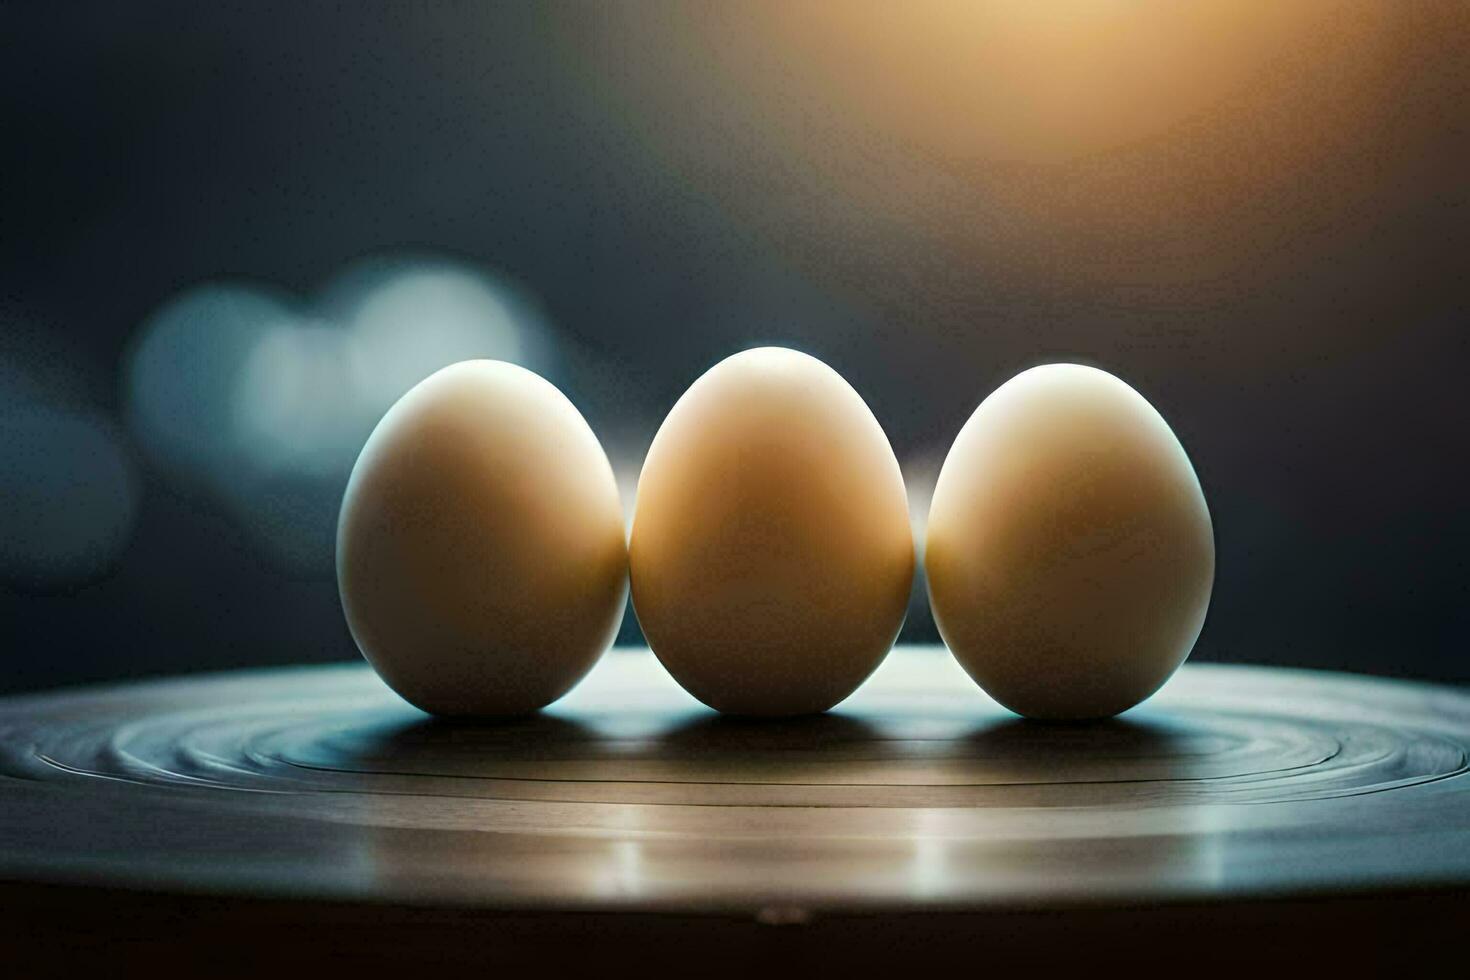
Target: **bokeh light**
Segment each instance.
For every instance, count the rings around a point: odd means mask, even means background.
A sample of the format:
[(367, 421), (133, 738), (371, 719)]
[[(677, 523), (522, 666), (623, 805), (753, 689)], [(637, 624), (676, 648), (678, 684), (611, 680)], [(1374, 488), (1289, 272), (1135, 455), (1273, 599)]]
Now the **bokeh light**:
[(365, 410), (377, 417), (416, 383), (447, 364), (476, 357), (510, 361), (543, 372), (547, 369), (534, 311), (511, 287), (460, 265), (438, 262), (384, 262), (380, 260), (351, 271), (328, 292), (344, 307), (344, 320), (356, 345), (359, 389)]
[(130, 454), (111, 424), (102, 416), (33, 404), (0, 411), (0, 519), (0, 580), (24, 587), (51, 587), (84, 582), (106, 571), (119, 558), (130, 537), (139, 507), (139, 483)]
[(7, 309), (0, 317), (0, 583), (20, 591), (66, 589), (97, 579), (114, 566), (131, 540), (141, 501), (141, 487), (133, 454), (121, 432), (99, 405), (97, 363), (77, 350), (64, 334)]
[(221, 282), (190, 288), (164, 304), (141, 327), (124, 361), (127, 422), (150, 457), (176, 476), (214, 486), (228, 486), (241, 463), (241, 449), (235, 437), (236, 421), (233, 395), (243, 365), (255, 347), (275, 330), (295, 322), (295, 314), (284, 297), (262, 287)]
[(336, 509), (356, 456), (379, 419), (398, 398), (437, 369), (468, 358), (511, 360), (544, 374), (553, 370), (552, 343), (534, 303), (514, 286), (462, 263), (430, 258), (374, 257), (349, 267), (323, 287), (312, 301), (294, 302), (276, 289), (236, 284), (196, 286), (165, 304), (142, 327), (125, 369), (129, 418), (152, 457), (190, 486), (206, 488), (247, 528), (270, 557), (296, 570), (323, 574), (332, 568)]
[(256, 470), (273, 473), (280, 471), (326, 476), (350, 467), (364, 437), (363, 428), (371, 425), (360, 405), (362, 397), (358, 389), (357, 352), (350, 336), (340, 329), (319, 321), (281, 324), (260, 336), (240, 367), (234, 390), (233, 421), (236, 440)]

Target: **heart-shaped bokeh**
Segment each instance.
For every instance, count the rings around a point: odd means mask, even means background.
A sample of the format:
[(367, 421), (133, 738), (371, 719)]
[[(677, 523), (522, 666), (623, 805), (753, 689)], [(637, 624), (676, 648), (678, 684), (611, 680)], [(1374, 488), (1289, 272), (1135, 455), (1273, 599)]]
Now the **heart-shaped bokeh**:
[(205, 490), (222, 501), (272, 557), (304, 572), (330, 568), (337, 506), (358, 451), (383, 413), (413, 385), (448, 363), (471, 358), (502, 358), (554, 377), (553, 340), (534, 302), (515, 285), (460, 263), (435, 259), (373, 258), (351, 266), (305, 300), (268, 285), (220, 281), (191, 287), (164, 303), (144, 323), (124, 362), (124, 399), (128, 424), (150, 459), (193, 490)]

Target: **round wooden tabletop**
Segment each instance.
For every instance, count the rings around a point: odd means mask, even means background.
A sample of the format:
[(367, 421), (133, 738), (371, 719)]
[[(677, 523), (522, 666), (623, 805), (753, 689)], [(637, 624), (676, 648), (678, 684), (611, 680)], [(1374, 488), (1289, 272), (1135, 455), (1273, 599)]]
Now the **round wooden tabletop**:
[(1254, 907), (1305, 910), (1335, 901), (1360, 903), (1371, 920), (1389, 898), (1463, 915), (1470, 878), (1470, 695), (1459, 689), (1317, 672), (1207, 665), (1187, 666), (1148, 703), (1106, 724), (1048, 725), (1018, 720), (985, 697), (942, 648), (899, 648), (855, 695), (827, 715), (781, 721), (721, 718), (682, 693), (648, 651), (613, 651), (570, 696), (533, 718), (474, 725), (434, 721), (398, 700), (362, 665), (247, 671), (42, 694), (0, 701), (0, 894), (55, 926), (105, 899), (110, 910), (168, 900), (170, 921), (199, 923), (205, 906), (225, 930), (232, 915), (332, 909), (335, 923), (370, 914), (406, 921), (429, 910), (499, 922), (647, 919), (650, 930), (704, 921), (792, 927), (859, 919), (878, 934), (893, 921), (994, 921), (997, 916), (1105, 915), (1131, 909), (1196, 909), (1192, 922)]

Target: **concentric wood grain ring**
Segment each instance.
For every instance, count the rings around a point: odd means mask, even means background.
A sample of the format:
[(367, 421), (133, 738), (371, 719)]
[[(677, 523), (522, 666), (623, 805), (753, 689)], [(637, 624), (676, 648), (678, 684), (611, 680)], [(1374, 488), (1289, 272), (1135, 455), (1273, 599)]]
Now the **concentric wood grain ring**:
[(1218, 895), (1470, 881), (1470, 695), (1450, 689), (1328, 674), (1214, 666), (1187, 667), (1150, 703), (1110, 723), (1062, 727), (1019, 721), (987, 700), (940, 649), (899, 649), (859, 693), (828, 716), (775, 722), (720, 718), (676, 688), (646, 651), (612, 653), (573, 695), (536, 717), (482, 725), (436, 723), (397, 700), (362, 666), (223, 674), (9, 700), (0, 705), (0, 869), (9, 879), (171, 882), (210, 890), (446, 901), (533, 908), (740, 906), (745, 903), (958, 905)]

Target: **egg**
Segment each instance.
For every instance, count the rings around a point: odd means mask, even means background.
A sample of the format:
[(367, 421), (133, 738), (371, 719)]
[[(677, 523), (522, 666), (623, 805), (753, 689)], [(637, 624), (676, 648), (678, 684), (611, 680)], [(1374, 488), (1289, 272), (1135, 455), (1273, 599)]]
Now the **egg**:
[(937, 478), (928, 519), (924, 561), (931, 606), (940, 634), (965, 670), (991, 697), (1020, 714), (1042, 719), (1088, 719), (1112, 716), (1138, 703), (1158, 689), (1188, 656), (1202, 628), (1213, 587), (1215, 560), (1212, 522), (1199, 482), (1183, 447), (1160, 414), (1136, 390), (1107, 372), (1076, 364), (1054, 364), (1023, 371), (985, 399), (959, 433)]
[(890, 649), (904, 618), (914, 570), (913, 540), (902, 474), (887, 437), (862, 398), (837, 372), (811, 356), (781, 348), (757, 348), (726, 358), (698, 379), (675, 404), (651, 443), (639, 480), (629, 546), (633, 606), (652, 650), (676, 680), (703, 703), (725, 712), (748, 715), (791, 715), (823, 711), (845, 698), (871, 673)]
[(448, 366), (414, 386), (383, 416), (356, 460), (342, 503), (337, 536), (337, 571), (342, 604), (351, 632), (363, 654), (389, 686), (413, 705), (439, 715), (480, 716), (519, 714), (544, 706), (568, 691), (610, 645), (620, 624), (627, 594), (627, 555), (620, 498), (609, 461), (587, 422), (558, 388), (529, 370), (502, 361), (474, 360)]

